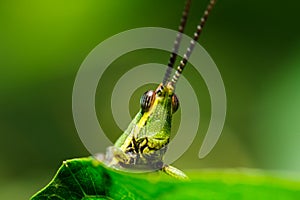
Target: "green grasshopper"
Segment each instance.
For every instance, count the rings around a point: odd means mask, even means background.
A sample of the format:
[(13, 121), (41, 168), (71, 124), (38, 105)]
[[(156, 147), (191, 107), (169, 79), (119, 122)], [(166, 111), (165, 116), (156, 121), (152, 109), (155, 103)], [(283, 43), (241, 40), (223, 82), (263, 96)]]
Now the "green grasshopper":
[(174, 43), (173, 49), (163, 81), (154, 92), (151, 90), (144, 93), (140, 100), (141, 108), (123, 134), (118, 139), (114, 145), (108, 148), (105, 157), (105, 161), (109, 166), (117, 168), (129, 169), (132, 168), (146, 170), (161, 170), (174, 177), (181, 179), (187, 179), (187, 176), (183, 172), (176, 168), (163, 163), (163, 157), (167, 149), (167, 146), (170, 140), (172, 116), (179, 108), (179, 101), (175, 93), (175, 86), (191, 54), (195, 44), (199, 37), (205, 24), (209, 14), (215, 4), (215, 0), (210, 0), (210, 1), (203, 15), (191, 42), (173, 77), (170, 79), (171, 72), (175, 62), (182, 34), (187, 20), (187, 16), (189, 11), (191, 0), (187, 0), (185, 6), (182, 16), (178, 34)]

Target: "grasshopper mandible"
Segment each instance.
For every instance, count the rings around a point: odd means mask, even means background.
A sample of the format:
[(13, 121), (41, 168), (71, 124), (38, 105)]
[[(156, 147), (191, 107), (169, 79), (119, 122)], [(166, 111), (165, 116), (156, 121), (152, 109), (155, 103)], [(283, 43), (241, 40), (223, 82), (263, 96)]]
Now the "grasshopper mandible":
[(151, 90), (144, 93), (140, 100), (141, 108), (123, 134), (119, 137), (114, 146), (108, 147), (104, 160), (110, 167), (129, 169), (129, 168), (161, 170), (174, 177), (181, 179), (186, 179), (187, 177), (183, 172), (176, 168), (163, 163), (163, 157), (167, 149), (167, 145), (170, 139), (172, 116), (177, 110), (179, 107), (179, 101), (175, 93), (175, 86), (189, 58), (207, 20), (209, 14), (215, 4), (215, 0), (210, 0), (210, 1), (199, 23), (192, 39), (173, 77), (171, 78), (171, 73), (176, 59), (181, 37), (185, 27), (190, 6), (191, 0), (187, 0), (184, 9), (179, 27), (179, 32), (174, 43), (173, 51), (170, 57), (167, 69), (162, 82), (154, 91)]

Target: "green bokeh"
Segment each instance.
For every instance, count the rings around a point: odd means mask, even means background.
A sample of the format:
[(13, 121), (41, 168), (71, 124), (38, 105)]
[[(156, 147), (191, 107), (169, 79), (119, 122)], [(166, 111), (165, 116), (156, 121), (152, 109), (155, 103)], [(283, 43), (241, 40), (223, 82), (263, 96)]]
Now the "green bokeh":
[[(9, 194), (11, 199), (27, 198), (49, 181), (63, 160), (69, 158), (80, 157), (89, 155), (78, 137), (73, 121), (71, 103), (73, 82), (81, 63), (90, 51), (100, 42), (113, 35), (132, 28), (151, 26), (177, 29), (184, 1), (120, 1), (79, 0), (73, 1), (1, 0), (0, 5), (0, 135), (0, 199), (5, 199)], [(300, 173), (299, 143), (300, 139), (300, 94), (300, 65), (299, 58), (300, 50), (299, 1), (225, 1), (219, 0), (200, 39), (200, 43), (206, 48), (218, 66), (226, 87), (228, 102), (227, 118), (222, 136), (213, 151), (204, 160), (198, 160), (197, 156), (204, 134), (199, 134), (193, 144), (183, 157), (174, 164), (181, 168), (208, 168), (248, 167), (270, 170), (296, 171)], [(111, 85), (101, 86), (116, 80), (125, 71), (139, 64), (152, 62), (167, 63), (168, 53), (154, 50), (146, 50), (132, 53), (117, 60), (103, 78), (96, 96), (98, 111), (109, 104)], [(209, 98), (204, 82), (198, 84), (199, 77), (195, 77), (193, 69), (187, 67), (184, 73), (194, 84), (194, 88), (204, 92), (198, 96), (201, 103), (201, 119), (203, 123), (200, 132), (205, 133), (210, 115), (210, 105)], [(186, 30), (187, 35), (192, 35), (207, 2), (198, 0), (193, 2)], [(105, 128), (113, 133), (110, 138), (114, 139), (121, 133), (112, 120), (111, 115), (108, 111), (103, 114), (108, 117), (101, 123), (108, 124)], [(130, 102), (138, 103), (138, 98)]]

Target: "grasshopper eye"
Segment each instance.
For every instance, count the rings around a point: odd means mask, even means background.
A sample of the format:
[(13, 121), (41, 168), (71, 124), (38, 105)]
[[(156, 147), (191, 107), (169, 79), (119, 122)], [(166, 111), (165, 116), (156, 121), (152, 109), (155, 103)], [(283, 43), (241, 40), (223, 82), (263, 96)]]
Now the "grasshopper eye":
[(173, 114), (178, 110), (179, 106), (179, 102), (178, 98), (176, 94), (175, 93), (172, 97), (172, 114)]
[(153, 104), (155, 97), (155, 92), (151, 90), (150, 90), (146, 92), (142, 95), (142, 96), (140, 100), (141, 107), (144, 112), (148, 111), (152, 104)]

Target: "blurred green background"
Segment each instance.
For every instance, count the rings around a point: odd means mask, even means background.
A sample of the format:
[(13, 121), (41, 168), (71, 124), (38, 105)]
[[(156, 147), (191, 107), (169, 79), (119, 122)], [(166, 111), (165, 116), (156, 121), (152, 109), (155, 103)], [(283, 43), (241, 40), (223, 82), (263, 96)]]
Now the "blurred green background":
[[(0, 56), (1, 60), (0, 77), (0, 199), (27, 199), (51, 179), (63, 160), (70, 158), (88, 156), (89, 154), (79, 139), (72, 119), (72, 88), (77, 71), (88, 53), (98, 44), (114, 34), (133, 28), (150, 26), (177, 29), (184, 2), (167, 0), (161, 1), (113, 1), (83, 0), (73, 1), (1, 0), (0, 5)], [(227, 117), (223, 133), (215, 148), (206, 158), (199, 160), (197, 156), (210, 116), (210, 105), (208, 93), (204, 83), (194, 76), (193, 69), (188, 67), (183, 74), (190, 78), (194, 88), (201, 92), (198, 96), (201, 106), (201, 126), (198, 136), (187, 152), (174, 164), (178, 167), (184, 169), (246, 167), (300, 174), (300, 104), (300, 50), (299, 1), (240, 1), (236, 0), (228, 1), (219, 0), (200, 39), (200, 44), (204, 46), (218, 66), (226, 88), (228, 104)], [(166, 64), (170, 53), (152, 50), (141, 50), (123, 56), (115, 62), (102, 79), (97, 92), (97, 111), (107, 131), (113, 133), (109, 136), (113, 141), (122, 133), (113, 120), (109, 109), (112, 85), (127, 70), (139, 64), (154, 62)], [(208, 1), (196, 0), (192, 3), (190, 15), (186, 30), (187, 35), (192, 34)], [(146, 87), (137, 90), (131, 102), (130, 113), (135, 113), (139, 107), (138, 100)]]

